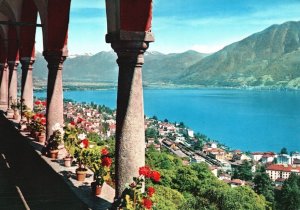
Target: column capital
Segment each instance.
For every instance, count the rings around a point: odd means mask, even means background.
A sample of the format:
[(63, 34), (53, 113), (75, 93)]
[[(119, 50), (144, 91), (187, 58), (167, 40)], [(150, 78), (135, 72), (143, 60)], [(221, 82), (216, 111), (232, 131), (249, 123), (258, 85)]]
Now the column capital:
[(35, 61), (35, 59), (31, 57), (24, 57), (20, 58), (20, 63), (23, 65), (33, 65)]
[(121, 30), (117, 32), (113, 32), (106, 34), (105, 38), (107, 43), (112, 43), (116, 41), (141, 41), (150, 42), (154, 42), (155, 40), (154, 36), (152, 32), (146, 32), (128, 31)]
[(12, 61), (7, 61), (8, 64), (19, 64), (21, 62), (18, 60), (10, 60)]
[(144, 58), (143, 54), (145, 53), (149, 46), (149, 42), (139, 41), (115, 41), (111, 43), (112, 47), (117, 54), (118, 56), (117, 62), (120, 67), (124, 65), (128, 66), (137, 67), (141, 67), (144, 63)]
[(22, 67), (22, 71), (32, 71), (33, 67), (33, 65), (35, 61), (33, 58), (29, 57), (22, 57), (20, 60), (20, 62), (22, 66), (21, 69)]
[(10, 61), (6, 62), (8, 63), (9, 70), (11, 71), (15, 70), (13, 71), (17, 71), (17, 68), (19, 64), (19, 61)]
[(45, 51), (44, 50), (43, 55), (48, 63), (48, 69), (51, 70), (62, 70), (63, 68), (63, 62), (66, 60), (67, 56), (61, 51)]

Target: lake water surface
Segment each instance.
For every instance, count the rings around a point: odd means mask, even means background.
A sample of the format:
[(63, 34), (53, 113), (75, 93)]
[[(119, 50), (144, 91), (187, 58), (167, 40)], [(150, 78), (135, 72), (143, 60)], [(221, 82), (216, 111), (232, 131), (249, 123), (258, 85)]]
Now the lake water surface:
[[(221, 89), (144, 89), (145, 114), (148, 116), (156, 115), (159, 119), (168, 119), (169, 121), (184, 122), (187, 126), (196, 131), (204, 134), (213, 139), (216, 139), (234, 149), (241, 149), (247, 151), (273, 151), (278, 152), (283, 147), (288, 148), (288, 151), (300, 151), (300, 91), (279, 91), (243, 90)], [(112, 108), (116, 108), (116, 90), (86, 90), (82, 91), (65, 91), (64, 97), (80, 102), (94, 102), (98, 104), (104, 104)], [(39, 92), (34, 95), (40, 97), (45, 97), (45, 92)]]

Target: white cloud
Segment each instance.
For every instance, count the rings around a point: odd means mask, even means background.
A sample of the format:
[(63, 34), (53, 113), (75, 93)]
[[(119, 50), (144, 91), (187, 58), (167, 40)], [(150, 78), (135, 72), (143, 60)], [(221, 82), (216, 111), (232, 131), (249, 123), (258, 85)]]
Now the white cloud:
[(191, 49), (197, 51), (201, 53), (213, 53), (218, 51), (224, 48), (227, 45), (217, 45), (211, 44), (213, 45), (206, 45), (198, 44), (193, 46), (192, 45)]

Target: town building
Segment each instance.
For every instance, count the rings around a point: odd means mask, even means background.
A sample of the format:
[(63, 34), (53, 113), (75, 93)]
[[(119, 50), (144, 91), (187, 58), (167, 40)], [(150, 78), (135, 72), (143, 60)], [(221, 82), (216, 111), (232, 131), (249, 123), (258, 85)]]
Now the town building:
[(277, 164), (272, 164), (266, 168), (266, 173), (269, 175), (270, 179), (274, 181), (278, 179), (279, 178), (288, 179), (292, 172), (293, 173), (297, 173), (295, 174), (300, 175), (300, 167), (296, 166), (289, 165)]

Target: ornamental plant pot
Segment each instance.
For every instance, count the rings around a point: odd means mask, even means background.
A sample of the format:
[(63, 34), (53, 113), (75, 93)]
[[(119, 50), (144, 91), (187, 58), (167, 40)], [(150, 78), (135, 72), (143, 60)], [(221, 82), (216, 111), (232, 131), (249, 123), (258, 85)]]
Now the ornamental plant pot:
[(30, 136), (33, 138), (35, 138), (35, 133), (34, 129), (31, 128), (30, 132)]
[(97, 196), (101, 194), (102, 188), (102, 186), (98, 183), (94, 181), (94, 182), (91, 183), (92, 195), (93, 195)]
[(7, 111), (7, 118), (9, 119), (13, 119), (14, 115), (14, 111), (10, 109), (10, 110)]
[(87, 169), (76, 169), (77, 182), (78, 181), (84, 181), (86, 177), (87, 171)]
[(46, 137), (45, 132), (44, 134), (43, 132), (39, 134), (38, 139), (39, 143), (45, 143)]
[(27, 129), (26, 127), (27, 132), (29, 132), (31, 136), (32, 129), (27, 123)]
[(14, 120), (18, 120), (19, 116), (19, 114), (18, 110), (14, 110), (13, 118)]
[(53, 159), (57, 159), (59, 150), (49, 150), (49, 157)]
[(65, 157), (64, 159), (64, 163), (65, 167), (71, 167), (73, 161), (73, 157)]
[(40, 136), (40, 132), (36, 131), (34, 133), (34, 137), (37, 141), (38, 139), (39, 134)]

